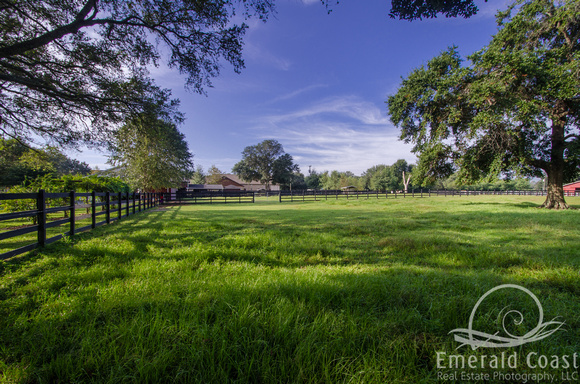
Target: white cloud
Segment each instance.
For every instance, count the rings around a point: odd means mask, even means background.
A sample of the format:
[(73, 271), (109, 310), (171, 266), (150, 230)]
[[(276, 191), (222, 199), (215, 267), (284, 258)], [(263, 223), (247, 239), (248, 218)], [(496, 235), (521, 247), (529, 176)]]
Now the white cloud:
[(261, 119), (255, 127), (257, 136), (261, 139), (274, 138), (283, 144), (286, 152), (291, 154), (305, 172), (310, 164), (319, 171), (328, 170), (351, 171), (358, 175), (375, 164), (391, 164), (402, 158), (414, 163), (415, 157), (411, 152), (411, 146), (398, 140), (399, 131), (390, 123), (386, 115), (374, 104), (356, 97), (350, 96), (327, 99), (308, 107), (287, 114), (268, 116)]
[(265, 102), (266, 105), (273, 104), (277, 102), (292, 99), (302, 94), (310, 91), (314, 89), (320, 88), (327, 87), (327, 85), (321, 84), (314, 84), (294, 91), (274, 98), (266, 103)]
[(292, 64), (290, 60), (277, 56), (263, 49), (252, 43), (246, 42), (244, 49), (244, 58), (250, 60), (257, 62), (263, 65), (270, 66), (283, 71), (287, 71), (291, 68)]
[(348, 96), (344, 97), (335, 97), (324, 100), (314, 105), (292, 113), (281, 115), (266, 117), (272, 124), (277, 124), (289, 121), (294, 121), (298, 119), (311, 118), (319, 116), (332, 116), (336, 117), (340, 116), (343, 118), (347, 117), (365, 125), (385, 125), (390, 124), (388, 119), (375, 104), (365, 101), (353, 96)]

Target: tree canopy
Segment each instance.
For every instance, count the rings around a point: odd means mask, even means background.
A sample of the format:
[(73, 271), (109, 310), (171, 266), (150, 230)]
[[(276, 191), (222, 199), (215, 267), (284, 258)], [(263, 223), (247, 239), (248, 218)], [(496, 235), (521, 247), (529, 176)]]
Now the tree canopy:
[(532, 0), (513, 3), (507, 11), (498, 14), (499, 30), (487, 47), (469, 57), (471, 64), (466, 67), (455, 47), (433, 59), (424, 67), (416, 69), (403, 81), (396, 95), (389, 97), (388, 104), (391, 121), (401, 128), (401, 139), (415, 144), (414, 150), (420, 157), (415, 175), (425, 184), (431, 182), (438, 176), (447, 176), (459, 168), (459, 181), (475, 181), (513, 174), (548, 177), (548, 195), (543, 206), (550, 208), (566, 208), (563, 192), (563, 183), (578, 178), (580, 161), (578, 126), (580, 115), (580, 28), (580, 0), (568, 0), (557, 3), (547, 0)]
[(233, 172), (243, 179), (249, 181), (259, 181), (266, 186), (266, 190), (270, 190), (270, 184), (289, 184), (293, 179), (293, 173), (299, 171), (298, 165), (294, 164), (292, 156), (284, 152), (282, 145), (277, 140), (266, 140), (256, 145), (246, 147), (242, 153), (243, 156), (241, 161), (234, 165)]
[(403, 181), (403, 172), (409, 173), (413, 171), (414, 165), (409, 164), (403, 159), (399, 159), (394, 164), (390, 165), (379, 164), (368, 169), (361, 175), (364, 184), (364, 188), (367, 189), (382, 191), (391, 190), (407, 190)]
[(93, 143), (109, 139), (108, 134), (131, 115), (139, 114), (152, 105), (169, 114), (175, 111), (169, 92), (156, 87), (148, 77), (147, 66), (158, 64), (163, 52), (167, 52), (167, 64), (186, 76), (186, 86), (197, 92), (203, 92), (204, 87), (211, 86), (211, 79), (219, 74), (222, 60), (228, 61), (237, 72), (244, 66), (241, 55), (242, 39), (248, 25), (232, 23), (232, 19), (236, 12), (264, 19), (274, 10), (271, 0), (218, 1), (170, 0), (57, 0), (53, 1), (23, 0), (0, 0), (0, 129), (4, 135), (25, 141), (34, 135), (62, 145), (74, 145), (81, 142)]
[[(205, 182), (208, 184), (220, 184), (225, 173), (216, 166), (216, 165), (212, 164), (208, 170), (208, 174), (205, 177)], [(199, 183), (202, 184), (204, 183)]]
[(189, 152), (188, 145), (183, 134), (179, 132), (175, 124), (151, 115), (140, 115), (127, 123), (117, 132), (110, 161), (113, 165), (120, 166), (122, 174), (132, 187), (148, 191), (158, 190), (164, 188), (179, 187), (181, 183), (189, 179), (193, 173), (193, 155)]
[(391, 3), (390, 17), (409, 21), (426, 18), (435, 18), (439, 13), (447, 17), (460, 17), (468, 18), (476, 14), (478, 10), (473, 0), (392, 0)]

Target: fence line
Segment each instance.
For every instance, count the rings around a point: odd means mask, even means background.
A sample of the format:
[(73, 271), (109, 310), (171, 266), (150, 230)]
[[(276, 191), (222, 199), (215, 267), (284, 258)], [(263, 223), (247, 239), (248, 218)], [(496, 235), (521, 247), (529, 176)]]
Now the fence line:
[[(510, 191), (494, 190), (490, 191), (464, 190), (430, 190), (430, 194), (440, 195), (447, 196), (467, 196), (490, 195), (507, 195), (530, 196), (546, 196), (548, 191), (544, 190), (516, 190)], [(564, 197), (580, 196), (580, 191), (564, 191)]]
[[(399, 191), (354, 191), (332, 190), (313, 190), (281, 191), (279, 194), (279, 202), (315, 201), (333, 199), (337, 199), (384, 198), (428, 197), (435, 196), (467, 196), (490, 195), (508, 195), (531, 196), (545, 196), (547, 192), (543, 190), (500, 191), (485, 191), (463, 190), (437, 190), (413, 189), (409, 192)], [(571, 192), (569, 191), (564, 191), (564, 196), (580, 196), (580, 191)]]
[(170, 203), (187, 204), (218, 204), (241, 203), (254, 203), (255, 201), (254, 192), (238, 191), (225, 192), (209, 191), (200, 192), (186, 191), (179, 191), (173, 194), (169, 193), (164, 193), (163, 196), (164, 202)]
[[(32, 217), (33, 225), (10, 230), (0, 233), (0, 241), (32, 233), (37, 231), (37, 239), (34, 243), (0, 254), (0, 260), (9, 258), (49, 244), (61, 239), (66, 236), (73, 236), (78, 233), (93, 229), (99, 226), (107, 224), (128, 216), (159, 205), (160, 197), (158, 193), (120, 193), (101, 192), (79, 193), (72, 191), (68, 193), (48, 193), (42, 189), (37, 193), (0, 193), (0, 201), (19, 200), (34, 200), (35, 209), (23, 211), (0, 214), (0, 222), (8, 220)], [(90, 213), (91, 224), (77, 228), (77, 213), (78, 209), (87, 209)], [(47, 229), (59, 226), (69, 224), (68, 231), (51, 237), (47, 237)], [(64, 218), (49, 221), (46, 215), (58, 212), (64, 212)], [(51, 207), (49, 202), (53, 200), (63, 200), (69, 204)], [(104, 220), (97, 221), (98, 216), (106, 215)], [(78, 202), (81, 198), (85, 198), (85, 205)], [(101, 211), (97, 211), (97, 207), (102, 207)]]
[(394, 198), (417, 197), (427, 197), (428, 191), (424, 190), (414, 190), (410, 192), (384, 191), (354, 191), (332, 190), (300, 190), (296, 191), (281, 191), (279, 195), (279, 202), (310, 201), (314, 201), (334, 199), (336, 200), (340, 199), (381, 198)]

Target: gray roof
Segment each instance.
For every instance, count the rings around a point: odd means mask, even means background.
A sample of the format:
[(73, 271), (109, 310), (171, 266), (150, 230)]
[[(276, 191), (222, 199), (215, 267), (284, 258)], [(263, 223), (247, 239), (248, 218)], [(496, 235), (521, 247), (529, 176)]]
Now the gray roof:
[(222, 190), (224, 187), (220, 184), (189, 184), (188, 187), (188, 189), (213, 189)]

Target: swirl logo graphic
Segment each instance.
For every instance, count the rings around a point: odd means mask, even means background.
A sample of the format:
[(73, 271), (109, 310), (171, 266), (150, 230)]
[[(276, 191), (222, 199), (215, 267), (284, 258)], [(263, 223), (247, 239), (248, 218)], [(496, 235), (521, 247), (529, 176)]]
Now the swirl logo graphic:
[[(560, 329), (565, 323), (553, 320), (546, 322), (543, 321), (543, 309), (539, 300), (532, 292), (521, 286), (513, 284), (504, 284), (495, 287), (486, 292), (478, 301), (472, 310), (469, 321), (468, 328), (458, 328), (448, 332), (454, 334), (454, 340), (462, 344), (457, 349), (465, 345), (470, 345), (473, 350), (480, 347), (489, 348), (505, 348), (518, 346), (543, 339), (551, 335)], [(538, 309), (539, 317), (536, 327), (522, 336), (517, 336), (510, 333), (506, 328), (506, 316), (515, 314), (517, 317), (514, 321), (515, 325), (520, 325), (524, 320), (522, 313), (516, 310), (511, 310), (505, 313), (502, 318), (502, 325), (505, 336), (499, 335), (499, 331), (494, 334), (490, 334), (478, 331), (473, 329), (473, 321), (478, 308), (484, 299), (494, 292), (503, 289), (509, 288), (516, 289), (524, 292), (533, 299), (536, 304)]]

